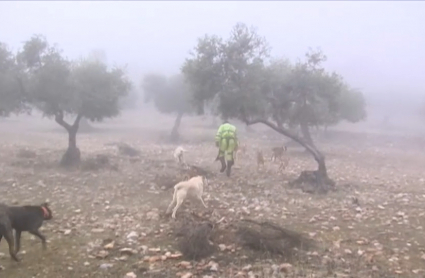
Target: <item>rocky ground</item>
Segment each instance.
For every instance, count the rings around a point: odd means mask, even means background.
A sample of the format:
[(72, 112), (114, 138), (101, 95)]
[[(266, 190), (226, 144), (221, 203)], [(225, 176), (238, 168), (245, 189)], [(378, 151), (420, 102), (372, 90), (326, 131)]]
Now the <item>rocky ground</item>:
[[(314, 196), (289, 187), (287, 182), (296, 178), (302, 170), (316, 168), (310, 156), (296, 146), (289, 145), (290, 164), (283, 173), (277, 172), (278, 166), (266, 161), (266, 168), (258, 170), (255, 161), (255, 150), (262, 148), (266, 156), (270, 157), (270, 148), (281, 143), (278, 136), (267, 134), (246, 134), (244, 142), (249, 146), (247, 154), (241, 156), (230, 179), (216, 172), (220, 165), (212, 163), (217, 153), (211, 138), (216, 130), (199, 128), (185, 133), (192, 139), (182, 145), (187, 149), (186, 161), (213, 173), (204, 197), (208, 210), (196, 202), (189, 202), (178, 211), (176, 221), (164, 213), (172, 197), (172, 190), (167, 189), (179, 173), (178, 167), (172, 157), (172, 152), (176, 145), (162, 143), (153, 137), (154, 131), (148, 128), (125, 133), (105, 130), (90, 134), (80, 134), (78, 143), (83, 154), (83, 168), (73, 171), (60, 169), (57, 165), (66, 143), (64, 134), (53, 130), (38, 130), (34, 128), (26, 131), (6, 130), (0, 138), (0, 202), (18, 205), (40, 203), (47, 200), (51, 205), (55, 219), (45, 223), (42, 232), (48, 237), (48, 248), (43, 252), (39, 240), (25, 233), (19, 255), (23, 260), (19, 263), (11, 262), (4, 240), (0, 246), (0, 277), (16, 278), (53, 277), (313, 277), (425, 277), (425, 177), (423, 173), (425, 141), (414, 137), (383, 137), (375, 134), (345, 133), (332, 133), (326, 138), (318, 139), (318, 144), (326, 155), (330, 175), (337, 183), (337, 191), (323, 196)], [(316, 246), (301, 259), (273, 256), (253, 251), (239, 244), (232, 233), (235, 224), (245, 218), (272, 221), (314, 240)], [(203, 221), (221, 222), (214, 226), (211, 239), (215, 253), (200, 261), (189, 261), (179, 253), (175, 229), (179, 223), (194, 217)], [(134, 156), (125, 155), (117, 146), (117, 142), (125, 142), (140, 152)], [(92, 162), (97, 155), (105, 155), (110, 162), (98, 170)], [(13, 122), (5, 122), (0, 125), (15, 126)]]

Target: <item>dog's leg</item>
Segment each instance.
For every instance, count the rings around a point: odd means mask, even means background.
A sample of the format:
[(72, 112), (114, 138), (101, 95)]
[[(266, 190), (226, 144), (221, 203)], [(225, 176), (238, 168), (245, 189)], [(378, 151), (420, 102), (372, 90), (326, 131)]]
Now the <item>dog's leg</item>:
[(187, 196), (183, 195), (181, 195), (177, 197), (177, 200), (175, 208), (173, 210), (172, 218), (176, 219), (174, 218), (176, 218), (176, 213), (178, 209), (182, 204), (184, 200), (184, 198)]
[(21, 231), (16, 230), (15, 235), (16, 237), (15, 241), (16, 241), (15, 251), (16, 249), (16, 255), (19, 252), (20, 248), (20, 247)]
[(36, 231), (27, 231), (31, 234), (36, 236), (40, 238), (42, 242), (43, 249), (46, 249), (46, 240), (45, 236), (41, 234), (38, 230), (34, 230)]
[(0, 234), (0, 242), (1, 242), (3, 235)]
[(198, 197), (202, 203), (205, 208), (208, 208), (205, 203), (202, 197), (203, 196), (198, 196)]
[(167, 214), (171, 211), (171, 208), (176, 201), (176, 189), (174, 192), (172, 201), (168, 207), (166, 211), (166, 215)]
[(7, 234), (4, 234), (4, 238), (5, 238), (8, 244), (9, 248), (9, 253), (12, 259), (18, 262), (20, 261), (18, 257), (16, 255), (15, 247), (14, 242), (14, 238), (13, 233), (11, 228), (10, 230), (5, 233)]

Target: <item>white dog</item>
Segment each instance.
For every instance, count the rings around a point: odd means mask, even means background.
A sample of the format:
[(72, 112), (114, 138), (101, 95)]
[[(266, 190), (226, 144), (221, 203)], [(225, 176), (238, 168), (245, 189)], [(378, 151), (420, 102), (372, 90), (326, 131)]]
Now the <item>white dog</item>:
[(177, 203), (173, 210), (172, 218), (176, 219), (176, 212), (188, 195), (193, 198), (199, 199), (202, 203), (205, 208), (207, 207), (202, 198), (203, 191), (203, 187), (208, 185), (208, 181), (206, 177), (200, 176), (196, 176), (186, 181), (182, 181), (178, 183), (174, 186), (174, 190), (173, 199), (167, 209), (166, 213), (169, 213), (174, 203)]
[(179, 163), (182, 163), (183, 161), (183, 155), (185, 151), (186, 153), (186, 150), (182, 148), (184, 147), (178, 146), (175, 150), (173, 155), (174, 155), (175, 160), (176, 159), (178, 159)]

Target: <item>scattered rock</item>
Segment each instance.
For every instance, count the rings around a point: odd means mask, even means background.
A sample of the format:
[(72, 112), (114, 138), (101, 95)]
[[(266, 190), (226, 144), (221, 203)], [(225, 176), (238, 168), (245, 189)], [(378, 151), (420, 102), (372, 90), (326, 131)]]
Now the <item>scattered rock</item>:
[(99, 268), (103, 270), (106, 270), (113, 267), (113, 264), (107, 263), (103, 263), (105, 264), (101, 264)]
[(127, 236), (127, 239), (134, 239), (138, 238), (138, 233), (134, 231), (130, 232)]
[(247, 272), (251, 270), (252, 269), (252, 265), (250, 264), (245, 266), (242, 268), (242, 270)]
[(137, 252), (137, 251), (130, 248), (123, 248), (119, 250), (122, 255), (126, 255), (130, 256), (138, 253)]
[(113, 241), (109, 243), (104, 246), (105, 251), (106, 250), (110, 250), (114, 248), (115, 242), (116, 241)]
[(103, 250), (99, 251), (96, 255), (96, 258), (103, 259), (105, 259), (109, 254), (109, 252), (105, 250)]
[(137, 278), (137, 275), (133, 272), (128, 272), (130, 273), (125, 273), (127, 274), (123, 277), (126, 278)]
[(149, 211), (146, 215), (147, 220), (158, 220), (159, 218), (159, 214), (158, 209), (154, 209), (154, 210)]
[(218, 263), (214, 262), (215, 261), (210, 261), (208, 265), (210, 268), (209, 267), (210, 271), (212, 271), (217, 272), (218, 270)]
[(177, 264), (178, 267), (182, 267), (188, 269), (192, 268), (192, 266), (190, 262), (188, 261), (182, 261)]
[(183, 278), (190, 278), (194, 275), (193, 274), (189, 272), (184, 274), (180, 277)]
[(292, 269), (292, 265), (288, 263), (284, 263), (279, 266), (279, 271), (287, 273), (288, 272)]

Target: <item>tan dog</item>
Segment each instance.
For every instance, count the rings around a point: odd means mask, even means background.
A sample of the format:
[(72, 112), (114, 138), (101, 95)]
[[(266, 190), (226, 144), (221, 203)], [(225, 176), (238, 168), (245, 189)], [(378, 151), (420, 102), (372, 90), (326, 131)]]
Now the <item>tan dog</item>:
[(202, 198), (203, 191), (203, 187), (208, 185), (208, 181), (206, 177), (200, 176), (196, 176), (186, 181), (182, 181), (178, 183), (174, 186), (174, 190), (173, 199), (167, 209), (166, 213), (169, 213), (174, 203), (176, 203), (172, 214), (172, 218), (176, 219), (176, 213), (178, 209), (186, 198), (188, 196), (195, 198), (200, 200), (205, 208), (207, 207)]
[(235, 156), (237, 161), (239, 159), (237, 158), (241, 155), (239, 154), (244, 154), (244, 156), (247, 152), (247, 146), (245, 145), (239, 145), (236, 151), (235, 152)]
[(184, 147), (178, 146), (175, 150), (173, 154), (174, 158), (180, 163), (184, 163), (183, 155), (186, 150), (182, 148)]

